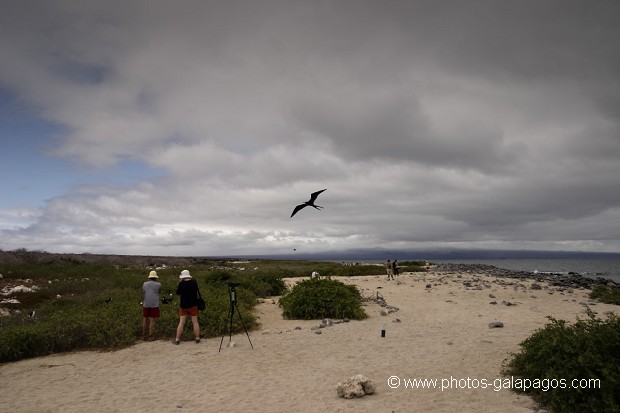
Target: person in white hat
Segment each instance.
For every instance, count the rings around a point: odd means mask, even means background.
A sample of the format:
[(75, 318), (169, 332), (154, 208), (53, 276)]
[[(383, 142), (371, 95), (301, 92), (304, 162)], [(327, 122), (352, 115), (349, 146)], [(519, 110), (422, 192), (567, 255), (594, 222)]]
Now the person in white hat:
[[(159, 298), (162, 286), (158, 281), (158, 276), (156, 271), (150, 271), (147, 281), (143, 283), (143, 315), (142, 334), (143, 340), (152, 340), (153, 338), (155, 323), (156, 319), (160, 317)], [(147, 334), (147, 328), (148, 330), (148, 337)]]
[(180, 319), (174, 343), (178, 345), (180, 342), (183, 331), (185, 327), (186, 321), (188, 315), (191, 317), (196, 343), (200, 343), (200, 330), (198, 322), (198, 298), (199, 290), (197, 282), (192, 278), (188, 270), (183, 270), (179, 276), (180, 280), (176, 292), (180, 297), (180, 306), (179, 313)]

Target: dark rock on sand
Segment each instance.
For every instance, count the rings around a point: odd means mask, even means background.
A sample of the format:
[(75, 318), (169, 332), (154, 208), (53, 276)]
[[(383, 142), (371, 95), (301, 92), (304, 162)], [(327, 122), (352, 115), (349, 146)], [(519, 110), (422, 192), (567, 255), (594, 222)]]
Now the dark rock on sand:
[[(549, 285), (566, 289), (578, 289), (582, 288), (589, 289), (596, 285), (620, 286), (620, 285), (612, 280), (601, 277), (586, 277), (574, 272), (566, 274), (532, 272), (511, 270), (499, 268), (491, 265), (481, 264), (472, 264), (442, 263), (433, 267), (433, 271), (437, 272), (455, 274), (457, 278), (461, 278), (462, 274), (486, 274), (498, 278), (508, 278), (526, 280), (532, 280), (536, 283), (548, 282)], [(471, 282), (463, 282), (464, 287), (472, 288)]]

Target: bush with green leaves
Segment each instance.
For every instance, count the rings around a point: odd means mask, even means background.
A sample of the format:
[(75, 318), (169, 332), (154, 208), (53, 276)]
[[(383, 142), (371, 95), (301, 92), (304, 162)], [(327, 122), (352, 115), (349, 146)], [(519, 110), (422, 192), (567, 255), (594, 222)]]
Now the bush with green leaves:
[(596, 299), (604, 303), (611, 304), (620, 305), (620, 287), (615, 286), (599, 285), (595, 285), (590, 294), (590, 299)]
[(423, 272), (427, 271), (426, 268), (426, 261), (405, 261), (399, 263), (400, 270), (401, 274), (403, 272)]
[[(529, 389), (525, 392), (532, 395), (546, 409), (552, 412), (620, 412), (620, 318), (614, 315), (603, 321), (596, 318), (590, 311), (588, 320), (578, 320), (574, 325), (569, 325), (564, 321), (549, 317), (551, 322), (521, 343), (521, 351), (512, 358), (503, 368), (503, 374), (523, 379), (537, 380), (541, 383), (553, 384), (553, 380), (565, 380), (565, 388), (548, 388), (546, 392), (543, 385)], [(572, 388), (572, 379), (590, 380), (591, 386), (600, 383), (600, 388)]]
[(303, 319), (346, 318), (359, 320), (367, 317), (361, 305), (361, 296), (359, 290), (353, 285), (347, 285), (339, 281), (328, 279), (308, 279), (296, 284), (289, 292), (282, 296), (279, 303), (283, 310), (283, 316), (288, 319)]
[(251, 292), (258, 297), (278, 296), (283, 294), (287, 288), (282, 274), (275, 274), (271, 272), (259, 271), (254, 271), (249, 273), (223, 269), (219, 269), (208, 272), (205, 277), (205, 283), (210, 286), (218, 285), (225, 286), (230, 282), (240, 282), (240, 289), (246, 290)]

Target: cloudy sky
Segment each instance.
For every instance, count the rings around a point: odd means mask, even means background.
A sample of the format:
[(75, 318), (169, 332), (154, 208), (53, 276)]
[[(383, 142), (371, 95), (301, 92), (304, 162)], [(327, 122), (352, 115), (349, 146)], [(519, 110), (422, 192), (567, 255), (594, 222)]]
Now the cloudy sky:
[[(271, 254), (344, 250), (356, 248), (414, 249), (439, 247), (620, 252), (620, 5), (619, 1), (469, 1), (363, 0), (53, 1), (29, 2), (6, 0), (0, 18), (0, 250), (22, 248), (61, 252), (194, 255)], [(294, 206), (308, 199), (311, 192), (326, 188), (317, 201), (325, 210), (306, 208), (290, 219)]]

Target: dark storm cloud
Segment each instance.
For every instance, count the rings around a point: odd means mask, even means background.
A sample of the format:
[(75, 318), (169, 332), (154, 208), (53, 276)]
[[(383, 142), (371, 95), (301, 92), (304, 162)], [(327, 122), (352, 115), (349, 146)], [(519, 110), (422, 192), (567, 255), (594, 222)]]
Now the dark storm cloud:
[(502, 169), (510, 165), (524, 149), (521, 145), (504, 142), (503, 132), (494, 125), (487, 125), (483, 120), (471, 122), (452, 134), (444, 134), (434, 130), (430, 120), (426, 118), (415, 100), (408, 101), (396, 95), (390, 102), (367, 102), (360, 104), (354, 99), (330, 106), (320, 102), (315, 102), (298, 111), (297, 119), (304, 128), (329, 142), (343, 158), (353, 160), (367, 160), (375, 158), (389, 160), (417, 162), (437, 167), (476, 169), (487, 171)]

